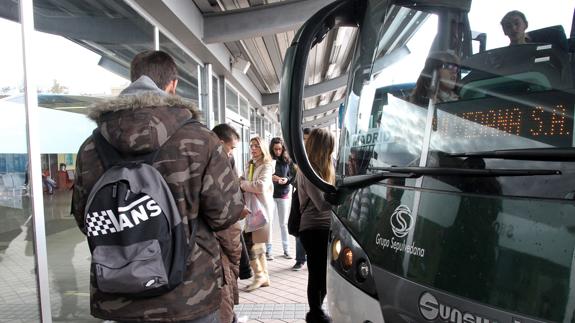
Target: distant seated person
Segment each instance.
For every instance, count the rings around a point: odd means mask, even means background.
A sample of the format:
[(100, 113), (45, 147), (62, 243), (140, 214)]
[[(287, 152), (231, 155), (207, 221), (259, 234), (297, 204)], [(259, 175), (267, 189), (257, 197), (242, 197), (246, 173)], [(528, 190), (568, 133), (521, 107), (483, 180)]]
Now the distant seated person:
[(510, 45), (523, 44), (530, 42), (530, 41), (525, 31), (528, 27), (528, 23), (525, 16), (521, 11), (514, 10), (505, 14), (500, 23), (502, 27), (504, 34), (508, 37), (510, 41)]
[(70, 171), (66, 169), (66, 163), (62, 163), (58, 166), (60, 166), (59, 170), (57, 174), (57, 183), (58, 187), (63, 188), (71, 189), (73, 185), (73, 171)]
[[(460, 99), (456, 91), (456, 87), (460, 77), (460, 60), (458, 56), (448, 52), (433, 52), (428, 57), (414, 89), (410, 97), (410, 102), (426, 108), (431, 99), (434, 104), (445, 102), (456, 101)], [(438, 80), (438, 86), (432, 88), (432, 80), (435, 74)]]
[(53, 194), (55, 187), (56, 189), (57, 184), (55, 180), (50, 177), (50, 174), (48, 170), (47, 169), (42, 172), (42, 181), (44, 189), (49, 193), (47, 194)]

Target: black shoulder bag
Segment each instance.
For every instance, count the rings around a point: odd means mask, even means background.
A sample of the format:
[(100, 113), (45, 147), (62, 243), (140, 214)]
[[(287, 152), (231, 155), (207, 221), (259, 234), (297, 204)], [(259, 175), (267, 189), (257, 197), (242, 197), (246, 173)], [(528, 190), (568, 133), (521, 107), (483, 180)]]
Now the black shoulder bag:
[[(297, 193), (297, 189), (294, 189), (292, 193), (292, 197), (290, 213), (288, 219), (288, 231), (290, 235), (297, 237), (299, 236), (299, 230), (300, 226), (301, 218), (300, 206), (299, 197)], [(307, 206), (309, 199), (304, 207), (304, 210)]]

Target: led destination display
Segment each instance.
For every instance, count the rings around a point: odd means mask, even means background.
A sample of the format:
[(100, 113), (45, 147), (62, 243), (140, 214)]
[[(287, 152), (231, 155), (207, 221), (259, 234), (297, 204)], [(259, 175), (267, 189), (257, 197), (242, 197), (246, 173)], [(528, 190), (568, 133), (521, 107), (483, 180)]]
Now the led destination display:
[(562, 93), (540, 93), (536, 97), (537, 101), (530, 104), (527, 96), (521, 103), (505, 101), (498, 99), (487, 99), (455, 102), (439, 105), (436, 124), (437, 134), (443, 136), (469, 139), (492, 138), (511, 136), (518, 136), (535, 140), (559, 147), (571, 147), (573, 143), (573, 117), (574, 113), (573, 96)]

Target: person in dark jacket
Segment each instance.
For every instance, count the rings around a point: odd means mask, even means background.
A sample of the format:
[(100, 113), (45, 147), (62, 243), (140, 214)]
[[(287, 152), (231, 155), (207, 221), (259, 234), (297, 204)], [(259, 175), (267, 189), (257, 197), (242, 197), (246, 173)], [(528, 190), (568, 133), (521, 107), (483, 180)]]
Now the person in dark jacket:
[[(222, 323), (228, 323), (237, 322), (237, 318), (234, 312), (234, 305), (239, 304), (239, 293), (237, 279), (243, 274), (251, 277), (251, 272), (248, 253), (244, 242), (239, 221), (227, 229), (216, 232), (222, 248), (222, 260), (224, 272), (225, 284), (222, 290), (222, 299), (220, 309), (220, 317)], [(214, 127), (212, 130), (218, 136), (223, 147), (229, 159), (233, 170), (237, 174), (233, 157), (233, 153), (239, 141), (240, 137), (234, 128), (227, 124), (223, 123)], [(248, 210), (244, 208), (244, 214), (247, 214)], [(244, 261), (244, 265), (242, 269), (241, 261)], [(235, 242), (239, 239), (239, 243)], [(245, 257), (245, 260), (241, 259)]]
[[(92, 107), (89, 116), (97, 125), (103, 137), (117, 150), (126, 155), (146, 154), (158, 150), (153, 166), (163, 175), (174, 197), (188, 238), (192, 236), (192, 222), (195, 228), (194, 246), (186, 260), (187, 268), (183, 282), (171, 291), (156, 297), (136, 298), (101, 292), (91, 278), (91, 314), (97, 318), (125, 322), (182, 322), (205, 323), (219, 322), (219, 311), (223, 276), (220, 248), (215, 232), (226, 229), (237, 222), (243, 209), (243, 202), (238, 180), (216, 135), (199, 122), (182, 124), (190, 118), (199, 119), (199, 113), (194, 103), (175, 95), (177, 84), (176, 63), (167, 53), (159, 51), (146, 51), (135, 56), (131, 65), (131, 84), (116, 98)], [(89, 192), (105, 170), (97, 153), (92, 135), (79, 148), (76, 164), (77, 176), (72, 197), (72, 212), (81, 230), (85, 233), (84, 212)]]
[[(292, 267), (293, 272), (294, 271), (298, 271), (302, 270), (303, 266), (304, 266), (307, 259), (305, 250), (302, 244), (299, 236), (297, 237), (296, 238), (296, 254), (295, 258), (296, 262)], [(311, 128), (309, 128), (305, 127), (302, 132), (304, 143), (304, 145), (307, 141), (311, 132)], [(296, 183), (294, 185), (297, 187)]]
[[(274, 187), (274, 191), (273, 196), (276, 208), (275, 208), (277, 217), (279, 222), (282, 241), (283, 255), (285, 259), (292, 259), (289, 250), (289, 237), (287, 225), (288, 217), (290, 212), (291, 200), (291, 184), (295, 179), (295, 172), (293, 164), (290, 159), (283, 141), (280, 137), (276, 137), (271, 140), (269, 148), (270, 154), (275, 161), (276, 159), (275, 170), (272, 176), (272, 180)], [(267, 243), (267, 253), (271, 255), (271, 243)], [(270, 228), (270, 242), (272, 230)]]
[[(322, 192), (304, 176), (302, 172), (297, 172), (297, 191), (300, 202), (301, 221), (299, 231), (299, 236), (307, 254), (308, 268), (308, 279), (307, 294), (310, 310), (306, 316), (306, 323), (318, 323), (331, 322), (331, 318), (322, 310), (322, 304), (326, 295), (327, 248), (331, 219), (331, 205), (324, 198)], [(331, 157), (335, 146), (335, 140), (333, 136), (328, 130), (317, 128), (312, 130), (305, 144), (306, 152), (311, 165), (319, 176), (326, 182), (331, 184), (335, 184), (335, 171)]]

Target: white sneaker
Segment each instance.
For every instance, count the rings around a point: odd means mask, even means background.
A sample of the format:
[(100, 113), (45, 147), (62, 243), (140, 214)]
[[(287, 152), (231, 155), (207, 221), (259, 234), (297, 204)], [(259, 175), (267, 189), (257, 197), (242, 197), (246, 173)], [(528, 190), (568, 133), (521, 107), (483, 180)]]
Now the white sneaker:
[(247, 316), (241, 316), (237, 318), (237, 322), (240, 323), (246, 323), (249, 319), (249, 317)]

